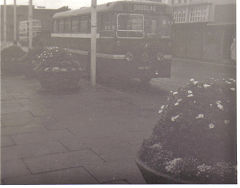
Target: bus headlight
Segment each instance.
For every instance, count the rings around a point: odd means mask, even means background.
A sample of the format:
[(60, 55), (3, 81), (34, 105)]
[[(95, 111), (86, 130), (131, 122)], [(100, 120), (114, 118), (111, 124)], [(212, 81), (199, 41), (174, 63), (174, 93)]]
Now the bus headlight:
[(133, 59), (133, 54), (131, 52), (127, 52), (126, 56), (125, 57), (128, 62), (131, 62)]

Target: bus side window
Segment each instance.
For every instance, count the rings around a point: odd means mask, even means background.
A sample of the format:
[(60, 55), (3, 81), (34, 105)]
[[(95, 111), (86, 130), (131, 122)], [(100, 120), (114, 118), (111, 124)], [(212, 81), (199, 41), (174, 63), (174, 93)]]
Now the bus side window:
[(79, 17), (72, 17), (72, 33), (79, 33)]
[(58, 20), (54, 20), (53, 32), (56, 33), (60, 32), (59, 31), (59, 29)]
[(90, 23), (89, 22), (89, 18), (86, 16), (81, 16), (80, 19), (80, 33), (89, 33), (90, 31), (90, 26), (89, 28)]
[(100, 26), (100, 30), (103, 31), (110, 31), (114, 30), (113, 20), (112, 17), (113, 19), (113, 14), (109, 13), (105, 14), (103, 14), (102, 17), (102, 22)]
[(64, 33), (71, 33), (71, 18), (66, 18), (64, 24)]
[(101, 30), (102, 22), (102, 15), (99, 13), (97, 17), (97, 32), (98, 34)]
[(62, 19), (60, 20), (59, 21), (59, 33), (64, 33), (64, 20)]

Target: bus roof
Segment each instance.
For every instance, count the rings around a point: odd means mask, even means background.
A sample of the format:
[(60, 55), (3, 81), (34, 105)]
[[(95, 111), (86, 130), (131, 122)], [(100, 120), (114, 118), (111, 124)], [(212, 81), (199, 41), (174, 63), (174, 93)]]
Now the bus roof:
[[(132, 4), (137, 3), (144, 4), (159, 5), (163, 5), (167, 6), (168, 5), (159, 2), (155, 2), (146, 0), (118, 0), (120, 1), (110, 2), (105, 4), (99, 5), (97, 7), (97, 12), (103, 12), (111, 10), (113, 10), (113, 9), (117, 4), (122, 3), (130, 3)], [(91, 13), (91, 7), (83, 7), (83, 8), (61, 12), (54, 14), (53, 18), (57, 18), (68, 17), (80, 15), (89, 14)]]

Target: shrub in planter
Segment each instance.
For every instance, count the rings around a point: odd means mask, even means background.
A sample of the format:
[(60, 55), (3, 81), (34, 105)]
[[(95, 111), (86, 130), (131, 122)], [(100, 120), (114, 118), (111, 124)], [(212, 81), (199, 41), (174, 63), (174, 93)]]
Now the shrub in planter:
[(78, 62), (76, 61), (72, 58), (72, 54), (65, 49), (64, 49), (57, 47), (48, 47), (43, 49), (41, 54), (39, 54), (37, 58), (35, 67), (34, 69), (36, 72), (37, 77), (41, 84), (43, 88), (53, 90), (65, 90), (74, 89), (78, 88), (78, 83), (80, 79), (82, 70)]
[(2, 65), (1, 63), (2, 69), (2, 73), (9, 73), (16, 74), (20, 74), (22, 73), (24, 68), (23, 69), (23, 65), (19, 59), (25, 55), (25, 53), (19, 46), (15, 45), (12, 46), (11, 46), (2, 50), (1, 55), (1, 59)]
[[(206, 83), (200, 83), (192, 79), (190, 83), (184, 87), (179, 88), (176, 92), (171, 92), (168, 97), (167, 103), (161, 107), (159, 112), (160, 116), (160, 120), (155, 127), (150, 138), (144, 141), (139, 152), (138, 164), (146, 178), (148, 183), (166, 183), (157, 180), (162, 176), (165, 177), (166, 182), (183, 183), (187, 182), (192, 184), (199, 183), (209, 184), (213, 183), (217, 184), (228, 183), (232, 184), (236, 182), (236, 166), (237, 162), (236, 151), (236, 145), (237, 141), (236, 136), (236, 85), (234, 79), (225, 79), (221, 80), (211, 79)], [(146, 169), (150, 169), (151, 172), (147, 172)]]

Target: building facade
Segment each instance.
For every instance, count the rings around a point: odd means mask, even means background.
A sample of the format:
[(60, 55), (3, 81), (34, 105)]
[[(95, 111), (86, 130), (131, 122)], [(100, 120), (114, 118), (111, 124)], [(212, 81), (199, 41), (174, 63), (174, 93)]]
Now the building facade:
[(186, 58), (190, 58), (211, 60), (215, 60), (230, 59), (231, 45), (233, 40), (236, 36), (236, 0), (172, 0), (173, 10), (173, 17), (174, 21), (173, 30), (173, 51), (175, 56)]
[[(42, 29), (45, 32), (49, 32), (50, 34), (52, 27), (52, 16), (57, 12), (64, 11), (68, 10), (68, 7), (64, 7), (57, 9), (48, 9), (42, 8), (40, 9), (36, 7), (36, 9), (33, 5), (33, 19), (35, 20), (39, 20), (41, 21)], [(7, 40), (8, 42), (12, 42), (14, 39), (14, 20), (13, 16), (14, 10), (14, 6), (12, 5), (8, 5), (6, 6), (7, 12), (6, 20), (7, 24)], [(17, 5), (16, 11), (17, 17), (17, 41), (19, 38), (19, 24), (20, 22), (28, 19), (28, 8), (30, 8), (26, 5)], [(5, 6), (1, 5), (1, 39), (3, 42), (3, 28), (4, 26), (3, 21), (4, 7)]]

